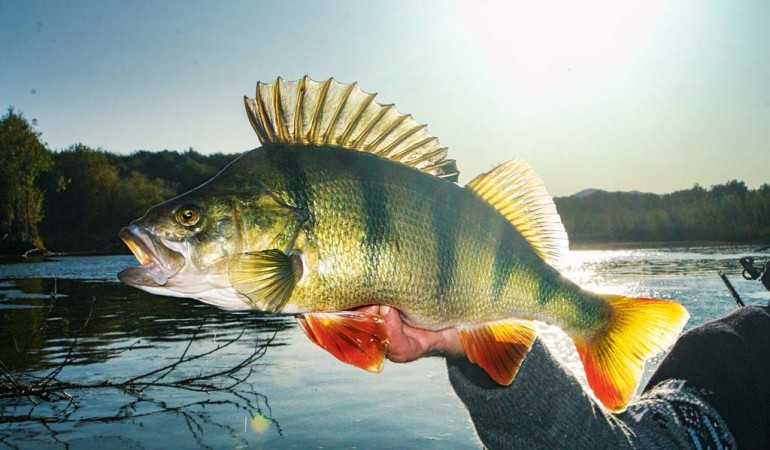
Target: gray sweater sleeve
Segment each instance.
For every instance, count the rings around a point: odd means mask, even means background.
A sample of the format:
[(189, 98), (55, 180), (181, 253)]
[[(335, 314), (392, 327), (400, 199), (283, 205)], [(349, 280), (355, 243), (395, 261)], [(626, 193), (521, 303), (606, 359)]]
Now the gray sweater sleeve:
[(736, 448), (732, 437), (716, 411), (683, 383), (674, 381), (662, 383), (632, 404), (622, 414), (613, 414), (606, 411), (589, 396), (572, 374), (557, 361), (540, 341), (536, 340), (512, 385), (505, 387), (492, 382), (481, 369), (464, 359), (448, 360), (449, 377), (454, 389), (469, 411), (479, 437), (488, 449), (510, 449), (514, 448), (543, 449), (565, 448), (576, 449), (607, 449)]

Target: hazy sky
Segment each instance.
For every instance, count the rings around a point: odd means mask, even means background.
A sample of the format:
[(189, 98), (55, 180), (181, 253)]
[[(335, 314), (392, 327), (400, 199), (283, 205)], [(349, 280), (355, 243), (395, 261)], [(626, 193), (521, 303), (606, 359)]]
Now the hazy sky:
[(554, 195), (568, 195), (585, 188), (664, 192), (740, 179), (753, 188), (770, 181), (770, 2), (763, 0), (730, 2), (721, 0), (663, 1), (376, 1), (220, 1), (0, 1), (0, 107), (13, 106), (32, 119), (51, 149), (60, 149), (79, 142), (114, 152), (193, 148), (204, 153), (242, 151), (259, 146), (241, 105), (243, 94), (253, 96), (256, 80), (296, 79), (306, 74), (319, 81), (332, 76), (342, 82), (358, 82), (382, 103), (392, 103), (428, 127), (458, 162), (462, 182), (509, 159), (523, 158), (532, 165)]

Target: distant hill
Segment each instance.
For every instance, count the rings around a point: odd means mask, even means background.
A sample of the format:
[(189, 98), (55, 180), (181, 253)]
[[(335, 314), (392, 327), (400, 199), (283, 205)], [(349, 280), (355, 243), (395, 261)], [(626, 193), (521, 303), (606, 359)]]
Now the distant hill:
[(633, 190), (635, 191), (627, 191), (611, 192), (600, 189), (591, 188), (587, 188), (567, 197), (584, 198), (590, 196), (597, 193), (604, 193), (608, 194), (613, 193), (621, 193), (636, 194), (641, 195), (646, 193), (642, 193), (644, 192)]

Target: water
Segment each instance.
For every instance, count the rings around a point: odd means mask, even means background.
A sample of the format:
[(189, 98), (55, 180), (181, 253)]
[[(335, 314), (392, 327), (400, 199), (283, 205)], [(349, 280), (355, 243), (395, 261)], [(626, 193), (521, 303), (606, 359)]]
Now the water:
[[(36, 396), (0, 400), (0, 448), (201, 448), (480, 448), (466, 412), (449, 385), (443, 360), (434, 357), (407, 364), (387, 364), (382, 374), (373, 375), (340, 363), (308, 341), (291, 318), (221, 311), (191, 300), (157, 297), (121, 285), (114, 274), (136, 262), (130, 255), (95, 257), (63, 257), (35, 263), (0, 264), (0, 386), (7, 392), (10, 380), (32, 383), (34, 375), (82, 385), (103, 385), (97, 388), (63, 390), (73, 398), (48, 401)], [(717, 269), (726, 272), (746, 303), (766, 304), (770, 297), (759, 282), (742, 280), (737, 258), (750, 255), (763, 262), (769, 254), (753, 254), (747, 246), (627, 250), (575, 251), (562, 269), (569, 277), (592, 290), (644, 297), (672, 298), (682, 302), (692, 314), (687, 329), (732, 312), (736, 306), (717, 274)], [(541, 332), (550, 348), (584, 381), (584, 375), (570, 340), (557, 330), (548, 326)], [(105, 387), (178, 362), (183, 355), (204, 355), (173, 368), (136, 381), (158, 380), (154, 386)], [(255, 359), (234, 375), (244, 380), (212, 376), (203, 392), (183, 380), (217, 373), (237, 365), (252, 354)], [(11, 418), (47, 418), (46, 422), (26, 420), (10, 423)], [(649, 376), (659, 358), (648, 363)]]

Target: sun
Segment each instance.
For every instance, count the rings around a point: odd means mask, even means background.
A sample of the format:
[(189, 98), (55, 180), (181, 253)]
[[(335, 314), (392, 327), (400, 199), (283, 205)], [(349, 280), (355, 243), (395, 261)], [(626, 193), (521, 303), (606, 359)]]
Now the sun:
[(464, 2), (463, 15), (468, 34), (488, 63), (514, 84), (517, 89), (539, 91), (557, 89), (575, 83), (599, 83), (633, 60), (635, 54), (643, 49), (661, 14), (662, 1), (627, 1), (591, 0), (584, 2), (552, 1), (531, 2), (515, 1)]

